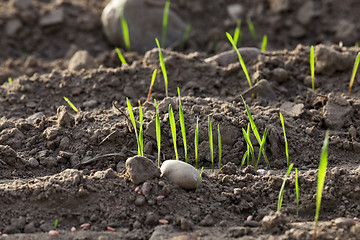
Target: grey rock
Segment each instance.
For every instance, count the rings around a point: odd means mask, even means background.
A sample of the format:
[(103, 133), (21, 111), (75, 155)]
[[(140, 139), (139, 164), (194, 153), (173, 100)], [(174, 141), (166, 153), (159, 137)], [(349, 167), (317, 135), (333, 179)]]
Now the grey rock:
[(349, 218), (345, 218), (341, 217), (336, 219), (335, 220), (334, 222), (337, 227), (341, 228), (350, 229), (354, 224), (355, 226), (355, 222), (354, 219)]
[(136, 206), (142, 206), (146, 203), (146, 199), (145, 196), (141, 195), (137, 196), (137, 197), (134, 203)]
[(83, 69), (81, 68), (90, 69), (96, 67), (96, 63), (94, 58), (85, 50), (80, 50), (75, 53), (69, 62), (68, 69), (73, 71), (77, 71)]
[(30, 124), (34, 123), (34, 121), (38, 119), (43, 117), (44, 116), (45, 116), (43, 112), (38, 112), (26, 118), (26, 121)]
[(279, 83), (283, 83), (287, 81), (288, 79), (288, 72), (283, 68), (275, 68), (275, 70), (274, 68), (272, 72), (273, 78), (274, 80)]
[(355, 57), (348, 53), (342, 53), (335, 50), (327, 46), (323, 45), (318, 45), (315, 47), (315, 51), (314, 56), (315, 54), (316, 71), (317, 73), (329, 76), (336, 72), (337, 71), (345, 71), (351, 69), (353, 65), (355, 58)]
[[(237, 51), (229, 50), (205, 59), (204, 61), (208, 63), (211, 62), (215, 62), (220, 66), (227, 66), (232, 63), (236, 63), (239, 62), (238, 56), (236, 52)], [(252, 60), (257, 59), (257, 58), (261, 52), (258, 48), (248, 47), (244, 48), (240, 48), (238, 49), (245, 63), (246, 64), (250, 62)]]
[(39, 164), (38, 160), (32, 157), (30, 158), (29, 158), (28, 162), (29, 166), (33, 168), (37, 168), (39, 165)]
[(339, 129), (343, 127), (347, 118), (347, 116), (350, 112), (351, 111), (351, 107), (345, 98), (329, 96), (327, 103), (324, 108), (325, 125), (330, 129)]
[(64, 22), (64, 9), (62, 8), (60, 8), (56, 10), (47, 14), (40, 19), (40, 25), (43, 27), (51, 26), (53, 25), (60, 24)]
[(284, 114), (286, 114), (292, 117), (299, 117), (304, 111), (304, 104), (300, 103), (301, 104), (297, 104), (292, 102), (284, 102), (280, 107), (280, 111)]
[(133, 156), (135, 157), (128, 158), (126, 161), (126, 173), (130, 180), (136, 185), (146, 181), (147, 180), (155, 178), (160, 177), (160, 169), (149, 159), (145, 157), (139, 156)]
[(255, 95), (271, 101), (276, 99), (276, 95), (271, 85), (266, 79), (262, 79), (251, 88), (250, 88), (242, 93), (241, 95), (245, 98), (252, 97), (250, 96)]
[[(121, 24), (121, 16), (124, 16), (127, 22), (128, 26), (131, 49), (142, 53), (155, 47), (156, 47), (155, 38), (161, 39), (162, 27), (163, 5), (157, 5), (145, 0), (112, 0), (103, 10), (101, 18), (105, 34), (110, 42), (115, 45), (125, 47)], [(168, 25), (165, 46), (160, 47), (168, 47), (182, 40), (186, 27), (186, 25), (170, 8), (168, 18)]]
[(6, 23), (5, 28), (5, 32), (7, 36), (12, 37), (16, 37), (17, 34), (20, 29), (21, 29), (22, 25), (21, 21), (18, 19), (12, 19)]

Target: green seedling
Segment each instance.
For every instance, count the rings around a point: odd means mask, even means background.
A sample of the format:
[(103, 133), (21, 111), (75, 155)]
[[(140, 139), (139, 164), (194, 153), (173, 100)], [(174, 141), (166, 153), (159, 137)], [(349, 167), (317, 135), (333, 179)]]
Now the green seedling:
[(170, 103), (169, 106), (169, 117), (171, 130), (173, 142), (175, 154), (176, 156), (176, 160), (179, 160), (177, 149), (176, 136), (176, 128), (174, 116), (173, 111)]
[(147, 101), (148, 103), (150, 100), (151, 95), (152, 91), (152, 88), (154, 84), (157, 74), (157, 69), (155, 69), (152, 75), (151, 85), (150, 85), (148, 94)]
[(128, 65), (126, 61), (119, 48), (117, 46), (115, 49), (117, 53), (119, 60), (123, 63), (121, 64)]
[(141, 152), (141, 156), (143, 156), (143, 113), (140, 101), (138, 101), (139, 107), (139, 117), (140, 121), (139, 134), (139, 143)]
[(198, 168), (198, 150), (199, 136), (198, 138), (199, 132), (199, 126), (198, 128), (199, 117), (197, 116), (196, 126), (195, 133), (194, 143), (195, 145), (195, 160), (196, 168)]
[(298, 217), (299, 209), (299, 192), (298, 177), (298, 170), (299, 169), (295, 168), (295, 183), (296, 199), (297, 206), (296, 209), (296, 214)]
[(235, 29), (233, 38), (236, 48), (237, 48), (239, 42), (240, 45), (241, 41), (241, 20), (239, 19), (238, 18), (236, 27)]
[(286, 134), (285, 130), (285, 126), (283, 117), (281, 113), (281, 112), (279, 113), (281, 122), (284, 135), (285, 149), (287, 163), (287, 167), (289, 167), (289, 159), (288, 146)]
[(186, 27), (183, 38), (182, 39), (182, 49), (184, 49), (185, 44), (188, 39), (191, 29), (191, 24), (188, 24)]
[[(250, 139), (249, 132), (250, 131), (246, 132), (244, 128), (242, 128), (243, 134), (248, 148), (247, 153), (248, 157), (250, 154), (253, 162), (254, 167), (255, 165), (255, 160), (254, 153), (254, 149)], [(243, 160), (242, 166), (245, 160), (244, 155)], [(248, 161), (248, 166), (249, 164), (249, 159)], [(249, 128), (248, 129), (249, 131)]]
[(267, 42), (268, 38), (267, 40), (267, 35), (264, 35), (263, 38), (261, 48), (261, 52), (265, 52), (266, 50)]
[(314, 222), (315, 227), (314, 230), (314, 239), (316, 239), (316, 232), (317, 228), (321, 202), (323, 189), (325, 180), (327, 165), (328, 158), (329, 130), (327, 130), (323, 144), (322, 149), (319, 166), (317, 182), (316, 199), (316, 212)]
[(315, 66), (314, 51), (314, 46), (311, 46), (310, 53), (310, 67), (311, 71), (312, 87), (312, 91), (314, 92), (315, 85), (314, 80), (315, 82)]
[(220, 128), (218, 124), (218, 144), (219, 160), (219, 170), (221, 170), (221, 160), (222, 156), (221, 137)]
[(262, 139), (260, 145), (258, 157), (256, 164), (254, 167), (256, 169), (258, 168), (259, 160), (260, 162), (261, 153), (263, 152), (264, 146), (266, 141), (267, 129), (265, 128)]
[(162, 54), (161, 50), (160, 45), (157, 38), (155, 39), (158, 47), (159, 53), (159, 58), (162, 71), (164, 79), (165, 85), (165, 89), (166, 97), (168, 97), (168, 81), (166, 69)]
[(122, 27), (123, 37), (125, 45), (127, 51), (130, 51), (130, 41), (128, 25), (126, 19), (125, 20), (123, 9), (120, 11), (122, 11), (121, 18), (121, 25)]
[[(143, 156), (143, 153), (139, 139), (139, 136), (137, 130), (135, 119), (132, 108), (131, 104), (128, 98), (126, 98), (128, 110), (131, 122), (133, 126), (136, 137), (138, 148), (138, 155)], [(139, 113), (140, 115), (140, 111), (139, 109)]]
[(233, 47), (237, 53), (241, 66), (244, 72), (249, 84), (249, 85), (251, 89), (252, 85), (249, 74), (248, 73), (246, 66), (240, 53), (237, 48), (235, 43), (231, 35), (227, 32), (226, 34)]
[(213, 149), (213, 144), (212, 129), (210, 115), (208, 117), (208, 128), (209, 142), (211, 158), (212, 168), (212, 172), (214, 172), (214, 164)]
[(357, 55), (356, 60), (355, 60), (352, 72), (352, 75), (350, 81), (348, 95), (350, 95), (353, 84), (356, 74), (359, 64), (360, 60), (360, 51)]
[(257, 43), (257, 37), (256, 33), (255, 28), (250, 17), (247, 18), (247, 23), (251, 36), (252, 37), (254, 42)]
[(158, 152), (158, 167), (160, 167), (160, 161), (161, 157), (160, 153), (161, 147), (161, 135), (160, 122), (158, 106), (155, 98), (154, 101), (156, 109), (156, 136)]
[(359, 42), (356, 42), (354, 45), (355, 48), (358, 48), (359, 46)]
[(278, 199), (278, 207), (277, 211), (280, 212), (282, 204), (283, 199), (283, 195), (286, 181), (291, 171), (291, 168), (292, 170), (294, 164), (292, 163), (288, 168), (287, 172), (283, 181), (280, 191)]
[(14, 82), (13, 81), (11, 77), (8, 77), (8, 81), (10, 84)]
[(78, 113), (79, 112), (77, 108), (75, 106), (68, 98), (64, 97), (63, 96), (64, 99), (75, 112)]
[(199, 178), (197, 184), (196, 188), (195, 193), (197, 193), (197, 191), (200, 185), (201, 180), (204, 167), (201, 168), (201, 169)]
[(56, 219), (54, 223), (54, 229), (55, 231), (58, 225), (58, 219)]
[(183, 141), (184, 146), (185, 158), (186, 163), (188, 162), (187, 155), (187, 147), (186, 134), (186, 130), (184, 121), (184, 117), (182, 108), (180, 92), (180, 90), (178, 87), (177, 91), (178, 89), (179, 106), (179, 117), (181, 129)]
[(168, 17), (170, 5), (170, 1), (168, 0), (165, 3), (163, 14), (162, 32), (161, 45), (164, 46), (165, 46), (166, 40), (167, 31), (168, 21)]
[[(250, 143), (250, 147), (248, 143), (247, 144), (247, 150), (244, 155), (242, 159), (241, 165), (241, 169), (242, 168), (244, 164), (246, 159), (247, 159), (247, 165), (249, 165), (250, 149), (251, 146), (253, 150), (253, 148), (250, 140), (250, 123), (248, 123), (247, 130), (245, 133), (243, 130), (244, 137), (246, 141), (246, 136)], [(246, 142), (248, 142), (247, 140)]]

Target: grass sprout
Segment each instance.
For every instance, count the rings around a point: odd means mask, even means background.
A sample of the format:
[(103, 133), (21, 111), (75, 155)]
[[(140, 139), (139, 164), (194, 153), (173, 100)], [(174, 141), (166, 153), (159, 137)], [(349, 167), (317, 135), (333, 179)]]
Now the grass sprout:
[(175, 154), (176, 156), (176, 160), (179, 160), (177, 149), (176, 136), (176, 127), (175, 123), (174, 114), (170, 103), (169, 106), (169, 117), (171, 130), (173, 142)]
[(78, 113), (79, 112), (77, 108), (75, 106), (67, 97), (63, 97), (64, 99), (75, 112)]
[(123, 37), (125, 45), (127, 51), (130, 51), (130, 40), (128, 26), (127, 22), (124, 16), (124, 12), (122, 8), (121, 12), (122, 10), (121, 19), (121, 25), (122, 27)]
[(128, 65), (128, 64), (125, 59), (120, 50), (117, 46), (115, 49), (117, 53), (119, 60), (123, 63), (121, 64), (127, 65)]
[(155, 39), (159, 50), (159, 57), (161, 68), (163, 74), (165, 85), (165, 89), (166, 97), (168, 97), (168, 82), (167, 73), (165, 65), (162, 54), (159, 42), (157, 38)]
[(196, 186), (195, 193), (197, 193), (197, 191), (200, 185), (201, 180), (204, 167), (201, 168), (201, 169), (199, 178)]
[(139, 140), (139, 136), (137, 130), (135, 119), (132, 108), (131, 104), (128, 98), (126, 98), (128, 110), (131, 122), (134, 128), (134, 130), (136, 137), (138, 148), (138, 155), (143, 156), (142, 153), (141, 146)]
[(187, 147), (186, 134), (186, 130), (185, 125), (183, 112), (182, 108), (180, 92), (180, 90), (178, 87), (177, 91), (178, 89), (179, 106), (179, 117), (181, 129), (183, 141), (184, 146), (185, 158), (186, 163), (188, 162), (187, 155)]
[(186, 27), (182, 40), (182, 49), (184, 49), (186, 41), (187, 41), (191, 30), (191, 24), (188, 24)]
[(298, 170), (299, 169), (295, 168), (295, 183), (296, 199), (297, 206), (296, 209), (296, 214), (298, 217), (299, 209), (299, 192), (298, 177)]
[(194, 143), (195, 145), (195, 160), (196, 168), (198, 168), (198, 150), (199, 136), (198, 138), (199, 132), (199, 126), (198, 128), (199, 117), (197, 116), (196, 126), (195, 133)]
[(239, 18), (237, 21), (236, 27), (234, 33), (233, 39), (236, 47), (237, 48), (239, 42), (240, 45), (241, 41), (241, 21)]
[(152, 76), (151, 85), (150, 85), (148, 94), (147, 101), (148, 103), (150, 100), (151, 95), (152, 91), (152, 88), (154, 84), (157, 74), (157, 70), (156, 68), (153, 72)]
[(254, 25), (252, 22), (251, 18), (249, 17), (247, 17), (247, 23), (251, 36), (252, 37), (254, 42), (257, 43), (257, 37)]
[(8, 81), (10, 84), (14, 82), (13, 81), (11, 77), (8, 77)]
[(139, 106), (139, 117), (140, 121), (139, 134), (139, 143), (141, 154), (142, 157), (143, 155), (143, 113), (140, 101), (138, 102)]
[(293, 162), (288, 168), (287, 172), (283, 181), (280, 191), (278, 199), (278, 207), (277, 211), (280, 212), (282, 204), (283, 199), (283, 195), (286, 182), (287, 179), (294, 165)]
[(237, 48), (235, 43), (231, 35), (227, 32), (226, 34), (233, 47), (237, 53), (241, 66), (244, 72), (249, 84), (249, 85), (251, 89), (252, 85), (249, 74), (248, 73), (246, 66), (240, 53)]
[(268, 39), (267, 35), (264, 35), (262, 40), (261, 51), (261, 52), (265, 52), (266, 50), (267, 43)]
[(348, 95), (350, 95), (353, 84), (356, 74), (359, 64), (360, 60), (360, 51), (357, 55), (356, 60), (355, 60), (353, 68), (351, 77), (349, 87)]
[(285, 126), (283, 117), (281, 113), (281, 112), (279, 113), (281, 122), (284, 135), (285, 149), (286, 158), (287, 162), (287, 166), (289, 167), (289, 160), (288, 145), (286, 134), (285, 130)]
[(325, 181), (326, 171), (327, 167), (328, 155), (329, 133), (329, 130), (327, 130), (325, 136), (325, 138), (323, 144), (322, 149), (319, 166), (318, 176), (317, 180), (316, 201), (316, 212), (314, 222), (315, 227), (314, 232), (314, 236), (316, 240), (316, 230), (317, 228), (321, 202), (323, 189)]
[(251, 145), (249, 146), (248, 142), (247, 144), (247, 150), (244, 155), (242, 159), (241, 165), (241, 169), (242, 168), (244, 164), (246, 159), (247, 159), (247, 165), (249, 165), (250, 151), (250, 147), (253, 147), (252, 146), (250, 139), (250, 123), (248, 123), (247, 130), (248, 131), (243, 131), (244, 137), (244, 139), (246, 135), (249, 140), (250, 144)]
[(208, 117), (208, 128), (209, 142), (210, 150), (211, 158), (212, 168), (212, 172), (214, 172), (214, 159), (213, 152), (214, 154), (213, 148), (213, 144), (212, 129), (210, 115)]
[(218, 146), (219, 162), (219, 170), (221, 170), (221, 163), (222, 153), (221, 138), (220, 128), (218, 124), (218, 130), (217, 128), (218, 132)]
[(170, 1), (168, 0), (165, 3), (163, 14), (162, 31), (161, 45), (164, 46), (165, 46), (166, 40), (167, 31), (168, 21), (168, 17), (170, 5)]
[[(247, 147), (248, 149), (246, 153), (248, 157), (248, 166), (249, 164), (249, 155), (251, 155), (252, 160), (255, 167), (255, 160), (254, 153), (254, 149), (250, 139), (249, 132), (249, 131), (247, 133), (243, 127), (242, 129), (245, 140), (247, 144)], [(244, 162), (246, 156), (243, 157), (243, 161), (242, 166)], [(249, 128), (247, 129), (249, 130)]]
[(263, 153), (264, 146), (266, 141), (267, 129), (265, 128), (262, 139), (260, 145), (258, 157), (256, 164), (254, 167), (256, 170), (258, 166), (258, 165), (261, 155), (262, 151)]
[(311, 72), (312, 86), (312, 90), (314, 93), (315, 86), (315, 82), (314, 84), (315, 78), (315, 66), (314, 51), (314, 46), (311, 46), (310, 53), (310, 66)]
[(160, 153), (161, 147), (161, 133), (160, 122), (158, 106), (155, 98), (154, 101), (156, 109), (156, 136), (158, 152), (158, 167), (160, 167), (160, 161), (161, 157)]
[(56, 229), (58, 225), (58, 219), (56, 219), (54, 223), (54, 228), (56, 231)]

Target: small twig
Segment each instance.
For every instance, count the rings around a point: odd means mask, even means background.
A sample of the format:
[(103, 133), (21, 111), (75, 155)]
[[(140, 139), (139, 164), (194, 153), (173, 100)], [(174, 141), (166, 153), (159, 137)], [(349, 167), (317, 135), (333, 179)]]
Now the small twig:
[(80, 166), (88, 164), (104, 158), (116, 156), (125, 157), (127, 156), (122, 152), (118, 152), (120, 153), (112, 153), (101, 155), (96, 156), (93, 158), (82, 161), (78, 164), (73, 167), (75, 168), (79, 168)]
[(116, 130), (112, 132), (103, 139), (98, 145), (99, 146), (109, 139), (110, 137), (116, 133), (117, 133), (117, 130)]
[(7, 165), (4, 161), (0, 160), (0, 163), (4, 165)]

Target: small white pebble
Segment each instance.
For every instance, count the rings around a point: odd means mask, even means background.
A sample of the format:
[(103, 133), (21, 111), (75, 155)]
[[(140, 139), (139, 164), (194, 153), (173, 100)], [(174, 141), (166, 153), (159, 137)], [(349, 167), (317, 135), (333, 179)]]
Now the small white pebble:
[(59, 232), (55, 230), (50, 230), (49, 233), (50, 236), (58, 236), (59, 234)]
[(247, 218), (247, 221), (252, 221), (253, 219), (253, 215), (249, 215)]
[(76, 227), (73, 226), (71, 229), (71, 232), (76, 232)]

